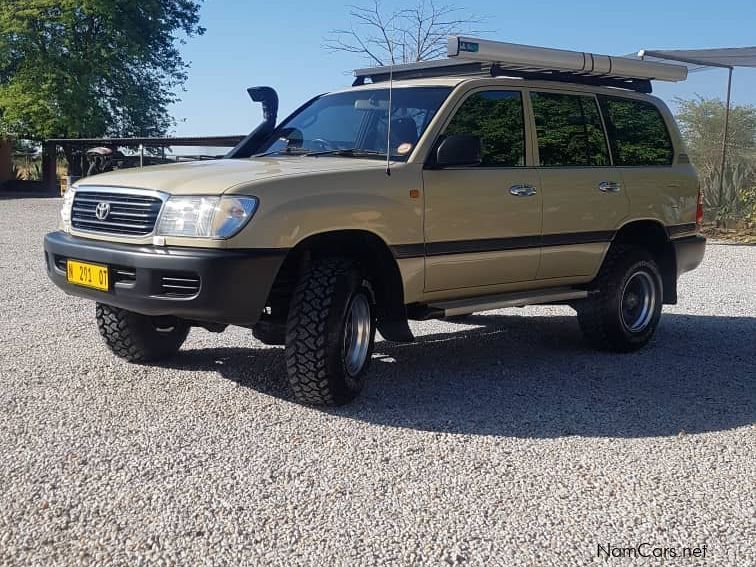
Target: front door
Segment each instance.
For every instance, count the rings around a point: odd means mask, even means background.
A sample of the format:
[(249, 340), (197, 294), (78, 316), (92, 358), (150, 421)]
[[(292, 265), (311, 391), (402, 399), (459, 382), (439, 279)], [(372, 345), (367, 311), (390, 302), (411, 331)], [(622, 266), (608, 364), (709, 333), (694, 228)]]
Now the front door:
[(478, 166), (424, 170), (425, 210), (426, 292), (467, 288), (534, 280), (537, 274), (540, 254), (541, 195), (537, 170), (526, 166), (526, 138), (522, 91), (508, 90), (475, 90), (463, 100), (445, 127), (442, 136), (465, 134), (478, 136), (482, 143), (482, 163)]
[(620, 170), (612, 166), (606, 136), (596, 98), (593, 94), (583, 94), (549, 91), (531, 91), (530, 96), (536, 130), (540, 179), (543, 201), (543, 246), (538, 278), (544, 280), (565, 277), (591, 276), (597, 271), (612, 237), (629, 211), (629, 203)]

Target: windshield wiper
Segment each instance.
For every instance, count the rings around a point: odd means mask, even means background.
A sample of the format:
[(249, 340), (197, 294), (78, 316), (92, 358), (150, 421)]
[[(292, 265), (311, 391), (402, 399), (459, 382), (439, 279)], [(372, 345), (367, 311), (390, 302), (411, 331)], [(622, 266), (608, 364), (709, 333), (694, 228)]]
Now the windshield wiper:
[(355, 148), (351, 148), (347, 149), (339, 149), (311, 152), (304, 155), (314, 157), (330, 155), (334, 155), (348, 157), (378, 156), (385, 156), (385, 152), (375, 150)]
[(259, 154), (256, 154), (252, 157), (264, 157), (273, 155), (277, 154), (290, 155), (310, 155), (309, 151), (302, 148), (281, 148), (283, 149), (274, 150)]

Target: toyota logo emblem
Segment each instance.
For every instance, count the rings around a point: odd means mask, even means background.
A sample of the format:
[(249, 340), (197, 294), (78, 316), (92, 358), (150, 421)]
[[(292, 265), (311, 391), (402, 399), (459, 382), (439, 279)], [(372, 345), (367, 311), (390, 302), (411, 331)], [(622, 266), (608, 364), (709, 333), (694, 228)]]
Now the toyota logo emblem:
[(96, 206), (95, 212), (95, 216), (100, 220), (104, 220), (108, 217), (111, 208), (110, 203), (106, 202), (99, 202)]

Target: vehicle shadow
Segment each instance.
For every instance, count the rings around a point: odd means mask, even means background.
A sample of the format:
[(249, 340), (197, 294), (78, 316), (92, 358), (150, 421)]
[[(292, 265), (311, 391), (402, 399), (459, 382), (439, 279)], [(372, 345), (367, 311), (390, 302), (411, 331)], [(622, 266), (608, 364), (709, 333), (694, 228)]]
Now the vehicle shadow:
[[(756, 318), (721, 317), (665, 314), (654, 341), (638, 353), (620, 354), (597, 352), (584, 346), (575, 317), (549, 317), (490, 314), (470, 316), (456, 322), (478, 326), (454, 332), (420, 336), (415, 344), (377, 342), (368, 385), (360, 398), (348, 406), (324, 410), (335, 415), (381, 425), (429, 431), (482, 435), (549, 438), (573, 435), (595, 437), (646, 437), (725, 430), (756, 423)], [(223, 377), (266, 394), (289, 400), (282, 348), (185, 350), (174, 362), (176, 368), (215, 370)]]
[(25, 191), (7, 190), (0, 187), (0, 201), (7, 200), (38, 199), (60, 199), (61, 195), (58, 193), (46, 191)]

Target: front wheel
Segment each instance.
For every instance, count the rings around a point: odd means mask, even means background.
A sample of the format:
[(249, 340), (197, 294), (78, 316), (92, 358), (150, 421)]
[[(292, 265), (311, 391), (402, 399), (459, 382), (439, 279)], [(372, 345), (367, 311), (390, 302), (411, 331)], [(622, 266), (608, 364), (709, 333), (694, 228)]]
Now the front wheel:
[(107, 347), (116, 355), (130, 362), (142, 363), (159, 361), (175, 354), (184, 342), (190, 329), (188, 323), (173, 317), (150, 317), (108, 305), (97, 303), (96, 308), (96, 318), (99, 331)]
[(661, 274), (655, 260), (641, 248), (620, 246), (610, 252), (597, 278), (597, 295), (586, 300), (577, 307), (580, 328), (587, 341), (597, 348), (619, 352), (628, 352), (640, 349), (650, 341), (658, 325), (661, 316), (663, 291)]
[(287, 323), (285, 355), (289, 381), (296, 399), (303, 403), (315, 405), (342, 405), (354, 399), (364, 387), (365, 376), (373, 350), (375, 330), (374, 302), (370, 285), (362, 276), (357, 266), (350, 260), (338, 258), (313, 260), (312, 265), (302, 277), (293, 295)]

